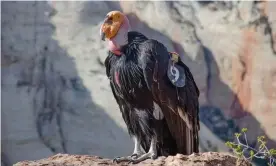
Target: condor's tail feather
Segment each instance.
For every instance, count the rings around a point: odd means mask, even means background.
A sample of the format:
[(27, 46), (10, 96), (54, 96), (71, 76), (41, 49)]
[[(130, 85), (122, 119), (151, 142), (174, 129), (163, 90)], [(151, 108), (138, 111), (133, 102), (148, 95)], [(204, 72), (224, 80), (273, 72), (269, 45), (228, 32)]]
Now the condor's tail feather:
[(188, 155), (194, 153), (192, 152), (198, 153), (198, 130), (197, 125), (194, 125), (194, 121), (193, 118), (183, 111), (183, 108), (177, 107), (173, 112), (171, 109), (169, 105), (162, 105), (162, 110), (165, 114), (166, 120), (172, 135), (175, 140), (177, 148), (177, 153), (185, 154)]

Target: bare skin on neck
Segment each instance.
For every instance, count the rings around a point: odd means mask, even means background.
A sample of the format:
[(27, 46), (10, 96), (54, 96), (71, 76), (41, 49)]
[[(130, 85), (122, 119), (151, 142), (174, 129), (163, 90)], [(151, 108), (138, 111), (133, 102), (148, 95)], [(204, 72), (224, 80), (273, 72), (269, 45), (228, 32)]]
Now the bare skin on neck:
[(128, 42), (128, 37), (127, 35), (131, 28), (128, 18), (122, 13), (118, 11), (113, 11), (109, 13), (108, 13), (100, 29), (100, 33), (102, 40), (108, 39), (108, 48), (109, 50), (117, 55), (118, 55), (122, 54), (120, 52), (121, 47), (127, 44)]

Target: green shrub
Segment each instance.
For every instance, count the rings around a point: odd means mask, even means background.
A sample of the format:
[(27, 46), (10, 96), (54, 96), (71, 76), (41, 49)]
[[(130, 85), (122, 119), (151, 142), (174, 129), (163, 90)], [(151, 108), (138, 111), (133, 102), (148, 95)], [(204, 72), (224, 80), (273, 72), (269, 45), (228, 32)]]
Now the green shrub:
[[(225, 143), (226, 146), (233, 150), (233, 151), (238, 157), (243, 158), (250, 161), (255, 158), (264, 159), (264, 160), (267, 159), (268, 160), (268, 164), (269, 166), (273, 166), (276, 165), (276, 149), (268, 149), (266, 146), (265, 136), (258, 136), (257, 139), (259, 146), (256, 150), (255, 148), (249, 146), (248, 143), (246, 134), (247, 130), (247, 128), (243, 128), (241, 133), (235, 133), (236, 141), (237, 142), (229, 142), (229, 141)], [(245, 143), (244, 143), (240, 141), (242, 136), (244, 137)]]

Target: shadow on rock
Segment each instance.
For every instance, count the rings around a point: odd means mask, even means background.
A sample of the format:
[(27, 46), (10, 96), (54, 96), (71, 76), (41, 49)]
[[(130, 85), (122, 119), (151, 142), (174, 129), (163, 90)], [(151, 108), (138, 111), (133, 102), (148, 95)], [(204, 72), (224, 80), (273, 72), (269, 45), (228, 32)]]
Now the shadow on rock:
[[(2, 47), (1, 54), (5, 54), (7, 58), (13, 59), (13, 61), (2, 68), (2, 90), (4, 91), (2, 97), (3, 118), (5, 123), (2, 132), (2, 137), (7, 139), (1, 139), (2, 147), (2, 151), (5, 155), (6, 163), (13, 163), (18, 161), (38, 159), (46, 156), (42, 151), (48, 148), (52, 153), (93, 154), (108, 157), (115, 157), (115, 156), (129, 153), (131, 142), (127, 133), (119, 126), (113, 120), (101, 107), (94, 103), (90, 93), (91, 89), (86, 88), (80, 75), (76, 67), (75, 59), (68, 54), (66, 50), (61, 47), (58, 41), (52, 38), (55, 33), (56, 26), (51, 23), (50, 19), (58, 11), (53, 11), (52, 7), (46, 2), (4, 2), (2, 5)], [(34, 133), (31, 137), (38, 137), (38, 141), (40, 149), (26, 145), (20, 144), (21, 139), (29, 137), (30, 133)], [(29, 13), (23, 14), (19, 12), (23, 5), (30, 8)], [(34, 124), (33, 128), (25, 124), (30, 122)], [(21, 109), (17, 111), (17, 106), (11, 103), (16, 103)], [(13, 138), (17, 137), (18, 129), (20, 132), (20, 138)], [(12, 77), (12, 83), (7, 81)], [(14, 119), (19, 119), (19, 121), (14, 121)], [(24, 113), (15, 113), (20, 111)]]

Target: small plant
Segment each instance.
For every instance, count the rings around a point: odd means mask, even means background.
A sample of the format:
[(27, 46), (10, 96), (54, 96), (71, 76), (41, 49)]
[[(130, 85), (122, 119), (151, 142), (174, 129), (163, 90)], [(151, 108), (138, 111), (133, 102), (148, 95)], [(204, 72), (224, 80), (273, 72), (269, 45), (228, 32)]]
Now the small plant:
[[(235, 133), (235, 135), (237, 142), (226, 142), (225, 145), (233, 150), (233, 151), (238, 157), (243, 158), (246, 160), (252, 161), (253, 158), (268, 159), (268, 165), (271, 166), (275, 166), (276, 164), (276, 149), (268, 149), (266, 146), (265, 136), (258, 136), (257, 140), (259, 145), (260, 146), (256, 149), (248, 145), (247, 136), (246, 137), (247, 128), (243, 128), (241, 133)], [(241, 136), (243, 136), (245, 143), (242, 143), (241, 140)]]

